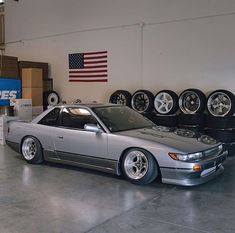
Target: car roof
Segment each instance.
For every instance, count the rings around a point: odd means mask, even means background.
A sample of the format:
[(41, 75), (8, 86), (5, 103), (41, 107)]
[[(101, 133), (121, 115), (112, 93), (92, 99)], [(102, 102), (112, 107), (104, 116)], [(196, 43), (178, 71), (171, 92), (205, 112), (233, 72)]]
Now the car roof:
[(86, 107), (90, 108), (99, 107), (111, 107), (124, 106), (119, 104), (103, 103), (73, 103), (71, 104), (60, 104), (53, 106), (56, 107)]

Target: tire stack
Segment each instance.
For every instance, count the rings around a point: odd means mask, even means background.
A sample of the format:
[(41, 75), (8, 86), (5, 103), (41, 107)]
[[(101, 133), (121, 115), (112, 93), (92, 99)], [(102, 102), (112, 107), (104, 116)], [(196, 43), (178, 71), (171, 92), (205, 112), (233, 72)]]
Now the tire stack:
[(235, 122), (234, 109), (235, 99), (234, 95), (230, 92), (229, 91), (220, 89), (213, 92), (208, 96), (207, 101), (207, 106), (208, 114), (206, 118), (206, 124), (205, 133), (213, 137), (219, 141), (225, 144), (225, 145), (229, 150), (230, 152), (234, 152), (235, 134)]
[(154, 110), (155, 108), (154, 118), (153, 122), (159, 125), (161, 125), (169, 127), (176, 127), (178, 123), (178, 118), (176, 113), (178, 109), (178, 95), (174, 92), (170, 90), (162, 90), (155, 95), (154, 100)]
[(179, 99), (179, 108), (181, 112), (178, 116), (178, 127), (182, 128), (186, 128), (197, 132), (202, 132), (204, 127), (205, 121), (205, 116), (204, 112), (206, 107), (206, 97), (203, 92), (197, 89), (186, 89), (180, 94)]
[(132, 108), (154, 122), (155, 124), (170, 127), (176, 127), (190, 129), (197, 133), (203, 133), (213, 137), (224, 144), (230, 152), (235, 152), (235, 117), (234, 113), (235, 103), (235, 98), (234, 94), (226, 90), (219, 89), (212, 92), (207, 99), (203, 92), (197, 89), (190, 88), (185, 90), (178, 96), (174, 91), (168, 90), (163, 90), (159, 92), (154, 96), (149, 90), (137, 90), (132, 96), (128, 91), (122, 90), (118, 90), (110, 96), (110, 102), (126, 105)]

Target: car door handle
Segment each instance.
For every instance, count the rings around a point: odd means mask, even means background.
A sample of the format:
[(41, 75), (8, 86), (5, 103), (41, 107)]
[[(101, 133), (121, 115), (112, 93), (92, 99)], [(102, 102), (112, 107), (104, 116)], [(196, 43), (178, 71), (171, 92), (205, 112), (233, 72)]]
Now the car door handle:
[(63, 136), (59, 136), (56, 138), (63, 139)]

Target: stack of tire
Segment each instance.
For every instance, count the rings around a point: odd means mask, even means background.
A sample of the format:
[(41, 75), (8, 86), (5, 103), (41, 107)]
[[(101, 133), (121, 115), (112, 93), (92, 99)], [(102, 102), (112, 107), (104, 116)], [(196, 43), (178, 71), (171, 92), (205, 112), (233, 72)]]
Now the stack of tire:
[(110, 102), (113, 103), (126, 105), (132, 108), (136, 111), (140, 113), (155, 123), (159, 125), (167, 126), (169, 127), (173, 127), (177, 126), (177, 117), (176, 112), (178, 108), (178, 98), (177, 94), (170, 90), (166, 90), (159, 92), (155, 97), (151, 92), (147, 90), (137, 90), (132, 96), (128, 91), (122, 90), (116, 90), (110, 97)]
[(205, 133), (226, 144), (235, 144), (235, 116), (233, 116), (234, 110), (235, 98), (233, 94), (226, 90), (217, 90), (212, 92), (207, 99), (203, 92), (197, 89), (190, 88), (183, 91), (179, 96), (174, 92), (170, 90), (163, 90), (159, 92), (154, 96), (150, 91), (144, 90), (138, 90), (132, 96), (128, 91), (122, 90), (118, 90), (111, 95), (110, 100), (111, 103), (116, 103), (126, 105), (133, 108), (133, 109), (142, 114), (158, 125), (173, 127), (177, 126), (178, 127), (190, 129), (194, 131)]
[(179, 96), (179, 108), (181, 112), (178, 116), (178, 127), (183, 128), (187, 128), (196, 131), (202, 132), (205, 125), (205, 118), (206, 116), (204, 112), (206, 107), (206, 97), (204, 93), (197, 89), (191, 89), (191, 88), (183, 91)]
[(206, 120), (206, 124), (205, 133), (215, 138), (219, 141), (224, 142), (222, 143), (233, 144), (235, 141), (235, 116), (233, 116), (235, 99), (234, 95), (230, 92), (226, 90), (216, 90), (209, 95), (207, 99), (207, 106), (208, 114)]

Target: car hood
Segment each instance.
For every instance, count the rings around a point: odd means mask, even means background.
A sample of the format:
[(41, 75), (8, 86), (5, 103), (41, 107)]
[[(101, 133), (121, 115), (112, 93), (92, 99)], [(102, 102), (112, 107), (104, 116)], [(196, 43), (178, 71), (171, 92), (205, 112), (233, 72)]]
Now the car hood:
[(184, 153), (191, 153), (206, 150), (216, 146), (220, 144), (214, 139), (209, 136), (201, 134), (198, 134), (190, 130), (182, 129), (172, 129), (165, 127), (153, 127), (151, 128), (147, 128), (137, 129), (119, 132), (115, 134), (131, 137), (149, 141), (159, 143), (166, 146), (181, 152)]

